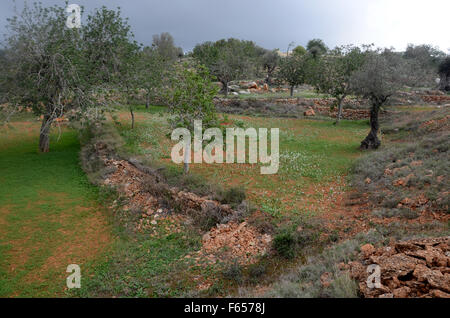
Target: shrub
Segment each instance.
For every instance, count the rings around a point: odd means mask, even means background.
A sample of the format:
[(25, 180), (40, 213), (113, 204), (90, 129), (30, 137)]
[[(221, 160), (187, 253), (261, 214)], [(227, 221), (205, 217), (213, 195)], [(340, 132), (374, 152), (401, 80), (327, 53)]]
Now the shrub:
[(273, 248), (282, 256), (289, 259), (294, 257), (295, 255), (295, 250), (296, 246), (294, 237), (292, 233), (287, 231), (284, 231), (274, 237), (273, 242)]
[(377, 209), (373, 211), (372, 212), (372, 216), (373, 215), (380, 218), (388, 218), (397, 217), (409, 219), (413, 219), (418, 217), (419, 216), (417, 212), (407, 208), (403, 208), (397, 209), (399, 208), (387, 209), (383, 208), (381, 209)]
[(221, 203), (225, 203), (234, 205), (239, 204), (246, 199), (246, 197), (245, 190), (241, 187), (233, 187), (223, 192), (222, 196)]
[(251, 279), (258, 279), (262, 277), (267, 271), (267, 269), (264, 263), (256, 263), (258, 264), (253, 264), (249, 266), (248, 273)]
[(234, 262), (226, 267), (223, 271), (222, 273), (224, 277), (225, 278), (239, 284), (240, 283), (242, 282), (242, 269), (237, 260), (234, 260)]
[(335, 275), (336, 278), (332, 281), (330, 288), (331, 290), (330, 297), (335, 298), (358, 298), (358, 286), (355, 280), (352, 279), (348, 273), (344, 273)]

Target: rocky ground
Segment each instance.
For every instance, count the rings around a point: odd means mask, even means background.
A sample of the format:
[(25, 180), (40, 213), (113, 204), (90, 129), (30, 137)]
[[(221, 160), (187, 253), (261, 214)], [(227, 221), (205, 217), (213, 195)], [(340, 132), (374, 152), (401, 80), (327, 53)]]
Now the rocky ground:
[[(201, 263), (205, 260), (212, 264), (218, 261), (227, 262), (231, 260), (236, 260), (242, 264), (249, 264), (257, 260), (258, 256), (267, 253), (270, 249), (272, 239), (270, 235), (261, 233), (245, 221), (241, 222), (232, 218), (237, 212), (228, 205), (217, 202), (206, 197), (202, 197), (190, 192), (183, 191), (174, 187), (170, 187), (163, 183), (154, 174), (143, 171), (129, 161), (103, 158), (105, 165), (113, 171), (104, 181), (105, 185), (114, 187), (126, 197), (128, 202), (123, 208), (130, 213), (134, 211), (140, 211), (141, 215), (136, 226), (137, 231), (151, 230), (158, 225), (161, 220), (171, 221), (171, 230), (178, 231), (181, 223), (189, 224), (193, 222), (192, 218), (198, 217), (207, 217), (209, 213), (219, 214), (223, 219), (223, 223), (217, 224), (204, 234), (202, 240), (202, 248), (195, 255), (189, 256)], [(167, 204), (168, 199), (171, 203)]]
[[(359, 282), (360, 291), (365, 298), (396, 298), (415, 297), (428, 298), (433, 297), (450, 298), (450, 237), (442, 237), (440, 238), (427, 238), (393, 243), (385, 247), (376, 248), (370, 244), (362, 246), (359, 260), (347, 264), (343, 263), (339, 264), (340, 269), (349, 271), (351, 276)], [(374, 264), (379, 266), (381, 286), (369, 287), (368, 281), (375, 282), (374, 270), (368, 270), (368, 266)]]

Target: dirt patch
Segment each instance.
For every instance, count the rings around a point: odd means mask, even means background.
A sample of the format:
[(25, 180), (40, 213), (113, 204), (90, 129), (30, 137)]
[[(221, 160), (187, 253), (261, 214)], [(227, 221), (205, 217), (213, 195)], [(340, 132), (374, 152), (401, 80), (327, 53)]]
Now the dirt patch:
[(70, 245), (62, 244), (52, 251), (52, 255), (46, 259), (42, 266), (38, 270), (30, 272), (24, 279), (34, 282), (44, 282), (48, 279), (47, 274), (53, 272), (57, 273), (57, 279), (61, 281), (61, 285), (65, 287), (64, 278), (69, 274), (66, 274), (66, 269), (69, 264), (76, 264), (80, 265), (82, 271), (86, 274), (85, 269), (83, 265), (90, 261), (94, 260), (97, 256), (105, 252), (110, 244), (111, 240), (110, 236), (106, 233), (99, 233), (98, 228), (105, 225), (103, 224), (93, 225), (98, 222), (95, 220), (91, 220), (92, 228), (87, 230), (80, 236), (84, 236), (78, 239), (74, 239), (79, 233), (72, 233), (72, 235), (65, 235), (66, 241), (71, 241)]
[(11, 213), (10, 208), (11, 210), (11, 206), (3, 206), (1, 207), (0, 208), (0, 227), (5, 225), (7, 224), (6, 219), (7, 216)]
[(421, 129), (425, 129), (428, 131), (446, 131), (450, 130), (450, 115), (446, 115), (444, 118), (438, 119), (434, 119), (427, 121), (423, 123), (418, 127)]
[[(48, 215), (44, 213), (37, 216), (22, 224), (20, 230), (22, 238), (10, 241), (12, 249), (7, 252), (9, 265), (8, 270), (12, 275), (24, 269), (31, 258), (37, 256), (36, 251), (43, 249), (48, 249), (50, 254), (34, 269), (26, 274), (21, 280), (30, 283), (45, 283), (47, 279), (59, 280), (61, 288), (59, 295), (63, 292), (65, 284), (66, 268), (69, 264), (78, 264), (84, 269), (82, 265), (93, 260), (107, 249), (111, 241), (109, 227), (102, 212), (100, 207), (85, 207), (76, 205), (68, 211)], [(51, 222), (61, 227), (53, 233), (38, 234), (42, 229), (36, 225), (41, 222), (46, 223)], [(54, 193), (53, 198), (57, 198), (56, 206), (66, 206), (69, 200), (64, 193)], [(27, 204), (27, 209), (35, 209), (41, 204), (46, 204), (46, 200), (41, 200)], [(37, 236), (42, 236), (42, 239), (36, 240)], [(89, 214), (81, 218), (87, 211)], [(16, 293), (14, 297), (20, 295)]]

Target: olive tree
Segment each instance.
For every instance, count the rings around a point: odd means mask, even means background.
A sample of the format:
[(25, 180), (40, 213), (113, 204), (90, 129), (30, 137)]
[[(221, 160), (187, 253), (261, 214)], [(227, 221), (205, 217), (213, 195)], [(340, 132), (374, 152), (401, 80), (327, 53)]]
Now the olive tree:
[(437, 48), (430, 45), (419, 45), (415, 46), (409, 43), (406, 50), (403, 54), (403, 56), (408, 62), (416, 71), (415, 77), (417, 82), (414, 84), (417, 86), (431, 87), (435, 85), (435, 81), (438, 70), (440, 64), (445, 58), (445, 53), (441, 51)]
[(262, 60), (261, 62), (265, 71), (266, 71), (266, 76), (265, 81), (267, 84), (271, 84), (273, 75), (280, 62), (280, 55), (278, 54), (278, 50), (267, 50), (263, 55), (261, 59)]
[(322, 39), (311, 39), (307, 44), (307, 51), (315, 58), (316, 58), (328, 52), (328, 48)]
[(350, 84), (350, 80), (354, 72), (361, 68), (364, 62), (365, 53), (361, 48), (349, 45), (335, 48), (328, 55), (324, 56), (315, 64), (310, 77), (312, 83), (318, 92), (330, 95), (335, 98), (338, 110), (337, 115), (336, 124), (338, 124), (342, 115), (342, 102), (352, 91)]
[(168, 32), (164, 32), (160, 34), (153, 35), (153, 41), (152, 46), (163, 60), (166, 62), (175, 60), (183, 56), (183, 51), (181, 47), (176, 47), (174, 43), (174, 39), (172, 35)]
[(204, 65), (209, 69), (210, 73), (216, 77), (218, 81), (222, 82), (223, 87), (222, 91), (227, 97), (228, 93), (228, 85), (231, 81), (244, 78), (254, 74), (256, 67), (255, 67), (262, 52), (261, 48), (257, 47), (252, 41), (243, 41), (231, 38), (227, 40), (223, 39), (215, 42), (207, 42), (197, 45), (193, 51), (193, 56), (199, 63)]
[(361, 149), (375, 149), (379, 147), (381, 143), (378, 137), (379, 127), (379, 115), (380, 109), (389, 99), (395, 93), (404, 86), (414, 82), (414, 71), (401, 55), (387, 50), (383, 52), (375, 51), (368, 52), (363, 66), (354, 73), (350, 81), (353, 92), (365, 98), (369, 99), (371, 103), (370, 116), (370, 131), (368, 135), (361, 143)]
[(404, 57), (408, 59), (414, 59), (419, 61), (423, 65), (432, 68), (436, 70), (441, 62), (445, 59), (446, 56), (447, 55), (438, 48), (431, 45), (424, 44), (418, 45), (408, 44), (408, 45), (404, 53)]

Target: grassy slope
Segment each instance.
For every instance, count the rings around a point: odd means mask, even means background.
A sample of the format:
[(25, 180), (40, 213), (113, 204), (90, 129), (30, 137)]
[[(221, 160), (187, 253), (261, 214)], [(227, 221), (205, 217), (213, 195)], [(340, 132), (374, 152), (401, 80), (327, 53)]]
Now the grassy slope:
[(63, 295), (66, 287), (66, 266), (72, 263), (79, 264), (83, 275), (88, 273), (94, 260), (106, 250), (111, 239), (110, 230), (103, 212), (96, 200), (98, 190), (90, 184), (79, 165), (78, 154), (80, 146), (75, 132), (64, 129), (60, 138), (55, 133), (51, 139), (51, 153), (39, 154), (37, 148), (39, 125), (35, 122), (15, 122), (12, 128), (4, 129), (0, 137), (0, 296), (46, 297)]
[[(333, 184), (335, 190), (345, 186), (345, 177), (353, 162), (359, 155), (358, 146), (367, 131), (367, 121), (343, 121), (341, 126), (335, 127), (332, 121), (326, 121), (229, 116), (231, 121), (247, 127), (280, 127), (281, 161), (279, 174), (272, 176), (261, 176), (258, 165), (191, 165), (192, 175), (202, 176), (204, 180), (226, 187), (243, 185), (250, 200), (262, 206), (264, 211), (273, 215), (278, 225), (284, 222), (295, 222), (300, 218), (322, 212), (320, 201), (331, 193), (321, 193), (316, 188), (329, 188), (329, 184)], [(205, 268), (189, 267), (183, 255), (199, 248), (199, 235), (184, 229), (181, 233), (164, 233), (151, 237), (145, 234), (123, 243), (114, 256), (102, 267), (98, 268), (95, 282), (84, 291), (83, 295), (161, 296), (214, 295), (226, 295), (233, 292), (238, 280), (234, 277), (230, 280), (226, 274), (230, 269), (223, 270), (216, 265)], [(154, 107), (149, 111), (137, 106), (137, 123), (135, 130), (130, 130), (129, 115), (123, 112), (118, 116), (121, 123), (119, 130), (125, 141), (125, 151), (165, 166), (169, 174), (180, 175), (182, 168), (172, 163), (170, 157), (171, 142), (167, 136), (170, 131), (165, 120), (165, 115), (160, 116), (163, 109)], [(263, 258), (261, 263), (243, 270), (249, 276), (244, 284), (264, 283), (270, 281), (278, 275), (281, 268), (289, 267), (299, 260), (289, 261), (278, 256), (272, 259)], [(195, 282), (191, 279), (214, 283), (208, 291), (198, 293), (195, 289)], [(252, 268), (265, 276), (252, 274)], [(242, 277), (237, 269), (233, 276)], [(183, 237), (192, 238), (187, 241)]]
[[(282, 214), (309, 212), (305, 210), (305, 200), (309, 201), (319, 199), (311, 188), (317, 187), (331, 183), (343, 184), (343, 178), (348, 172), (353, 162), (360, 154), (358, 147), (360, 142), (367, 132), (367, 121), (344, 121), (338, 126), (333, 125), (333, 121), (321, 120), (310, 120), (265, 118), (242, 116), (228, 116), (229, 120), (247, 127), (280, 127), (280, 166), (277, 174), (268, 176), (260, 174), (260, 164), (212, 164), (191, 164), (191, 173), (203, 176), (211, 183), (217, 183), (226, 188), (233, 186), (241, 186), (245, 188), (248, 198), (275, 216)], [(173, 163), (170, 158), (171, 142), (167, 136), (170, 131), (164, 117), (155, 114), (149, 115), (140, 113), (141, 116), (134, 131), (130, 131), (125, 116), (121, 132), (125, 139), (128, 151), (145, 156), (164, 165), (171, 170), (180, 171), (182, 167)]]

